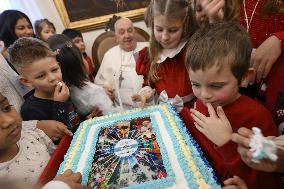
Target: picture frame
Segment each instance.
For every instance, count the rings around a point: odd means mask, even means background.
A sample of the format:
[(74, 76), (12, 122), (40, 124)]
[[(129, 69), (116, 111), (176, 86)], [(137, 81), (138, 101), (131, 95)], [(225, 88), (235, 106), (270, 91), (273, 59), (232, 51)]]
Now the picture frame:
[(123, 17), (127, 17), (134, 21), (142, 20), (143, 19), (146, 8), (150, 2), (150, 0), (54, 0), (54, 3), (63, 23), (66, 28), (72, 28), (77, 29), (81, 31), (88, 31), (97, 29), (104, 28), (105, 25), (114, 14)]

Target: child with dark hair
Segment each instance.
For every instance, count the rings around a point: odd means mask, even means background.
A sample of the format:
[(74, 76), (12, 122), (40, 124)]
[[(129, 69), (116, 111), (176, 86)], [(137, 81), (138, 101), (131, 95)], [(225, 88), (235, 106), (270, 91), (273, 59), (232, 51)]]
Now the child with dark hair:
[(93, 117), (101, 113), (106, 114), (112, 111), (112, 103), (105, 91), (101, 86), (96, 85), (88, 80), (87, 74), (84, 65), (80, 50), (75, 46), (69, 38), (62, 34), (57, 34), (48, 38), (48, 43), (53, 50), (56, 54), (56, 58), (60, 65), (62, 73), (63, 80), (70, 89), (70, 95), (71, 99), (75, 106), (77, 110), (82, 116)]
[(66, 29), (61, 33), (63, 34), (70, 38), (77, 48), (79, 49), (83, 56), (83, 59), (86, 70), (88, 74), (89, 80), (92, 82), (94, 82), (94, 77), (97, 71), (97, 69), (94, 65), (91, 58), (89, 57), (85, 51), (85, 46), (82, 34), (81, 32), (75, 29)]
[(45, 19), (36, 20), (34, 24), (35, 31), (36, 35), (36, 37), (44, 41), (47, 41), (48, 38), (56, 33), (56, 29), (53, 23), (48, 20), (49, 19), (43, 18)]
[[(212, 24), (198, 30), (193, 35), (189, 42), (187, 52), (186, 65), (188, 70), (193, 91), (198, 100), (195, 103), (194, 109), (190, 109), (184, 108), (181, 115), (189, 131), (201, 147), (206, 157), (212, 164), (220, 181), (224, 181), (230, 177), (237, 176), (245, 180), (249, 188), (278, 188), (283, 187), (280, 178), (276, 175), (256, 171), (247, 166), (241, 159), (238, 153), (236, 144), (231, 141), (232, 133), (237, 131), (241, 127), (251, 128), (256, 126), (259, 127), (264, 135), (272, 136), (277, 134), (276, 127), (270, 114), (262, 105), (246, 96), (239, 94), (239, 86), (247, 81), (253, 70), (249, 69), (250, 63), (250, 57), (252, 49), (249, 37), (244, 28), (232, 22)], [(218, 123), (217, 119), (223, 120)], [(228, 118), (225, 118), (225, 113)]]
[[(0, 92), (0, 180), (1, 188), (10, 189), (26, 189), (31, 188), (36, 189), (40, 188), (41, 183), (37, 183), (38, 179), (48, 162), (56, 146), (52, 142), (48, 136), (41, 130), (36, 128), (25, 130), (23, 129), (23, 122), (20, 115), (6, 97)], [(80, 185), (81, 181), (81, 173), (74, 173), (70, 170), (66, 170), (62, 175), (58, 175), (53, 180), (43, 187), (45, 189), (55, 188), (59, 189), (66, 188), (84, 188)]]
[(8, 59), (8, 53), (7, 48), (12, 44), (19, 38), (24, 37), (32, 37), (34, 36), (32, 24), (30, 20), (27, 15), (20, 11), (16, 10), (4, 10), (0, 15), (0, 40), (2, 40), (3, 41), (5, 45), (5, 49), (2, 53), (5, 58)]
[[(0, 15), (0, 40), (4, 42), (4, 48), (2, 52), (1, 52), (4, 57), (11, 68), (16, 72), (15, 68), (10, 64), (9, 60), (9, 56), (8, 47), (12, 44), (19, 38), (24, 37), (33, 37), (34, 35), (32, 24), (30, 20), (27, 15), (20, 11), (16, 10), (4, 10)], [(32, 89), (26, 88), (22, 91), (19, 92), (21, 92), (23, 96), (28, 96), (27, 92)]]
[[(29, 36), (34, 36), (31, 23), (28, 17), (23, 13), (19, 11), (15, 10), (5, 10), (0, 15), (0, 38), (4, 40), (4, 44), (0, 42), (2, 46), (1, 51), (3, 50), (2, 55), (0, 55), (0, 92), (8, 98), (10, 102), (14, 105), (17, 111), (20, 111), (20, 108), (25, 98), (32, 94), (32, 90), (33, 88), (22, 85), (19, 80), (20, 77), (14, 68), (9, 62), (9, 53), (7, 47), (13, 43), (19, 38)], [(23, 121), (23, 130), (31, 126), (39, 128), (43, 130), (52, 140), (56, 140), (64, 135), (68, 130), (64, 124), (60, 122), (53, 120), (41, 120), (39, 121), (33, 120), (29, 121)], [(33, 122), (33, 124), (30, 123)]]
[(21, 114), (24, 120), (56, 120), (62, 122), (70, 129), (76, 129), (80, 122), (80, 118), (74, 109), (74, 106), (69, 98), (69, 90), (66, 84), (62, 82), (62, 75), (60, 67), (55, 58), (55, 56), (51, 49), (42, 41), (35, 38), (25, 37), (17, 40), (10, 48), (10, 57), (12, 63), (20, 74), (21, 78), (20, 79), (23, 85), (32, 86), (35, 88), (34, 94), (28, 98), (25, 101), (21, 108)]
[[(7, 98), (0, 93), (0, 178), (5, 178), (6, 181), (10, 179), (16, 183), (18, 182), (21, 183), (22, 187), (27, 185), (31, 187), (31, 186), (35, 185), (39, 176), (48, 162), (52, 153), (54, 152), (55, 146), (47, 135), (41, 130), (36, 128), (31, 130), (22, 130), (22, 121), (21, 117), (14, 107), (10, 104)], [(1, 188), (5, 187), (1, 181)]]

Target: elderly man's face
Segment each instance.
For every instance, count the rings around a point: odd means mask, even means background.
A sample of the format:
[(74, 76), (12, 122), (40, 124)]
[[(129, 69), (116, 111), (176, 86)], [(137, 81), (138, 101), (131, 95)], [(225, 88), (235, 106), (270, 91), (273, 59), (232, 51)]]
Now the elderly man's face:
[(123, 50), (128, 51), (128, 52), (134, 50), (137, 42), (135, 36), (135, 30), (130, 20), (124, 19), (120, 19), (116, 25), (115, 31), (116, 37), (117, 42)]

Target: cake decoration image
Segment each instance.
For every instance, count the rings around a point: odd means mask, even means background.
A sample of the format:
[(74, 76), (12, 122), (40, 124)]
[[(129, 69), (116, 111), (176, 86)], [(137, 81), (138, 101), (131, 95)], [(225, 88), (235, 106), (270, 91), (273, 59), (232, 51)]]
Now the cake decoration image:
[(129, 121), (117, 122), (113, 126), (106, 128), (102, 128), (99, 134), (94, 159), (88, 181), (88, 185), (92, 188), (121, 188), (152, 180), (167, 178), (167, 173), (163, 163), (162, 156), (160, 152), (160, 148), (152, 129), (150, 117), (145, 118), (140, 118)]

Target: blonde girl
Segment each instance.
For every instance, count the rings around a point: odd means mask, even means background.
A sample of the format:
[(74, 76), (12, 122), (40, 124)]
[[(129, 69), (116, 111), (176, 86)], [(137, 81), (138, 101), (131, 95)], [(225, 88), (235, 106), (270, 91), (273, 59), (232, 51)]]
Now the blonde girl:
[(151, 30), (150, 47), (142, 50), (139, 54), (136, 69), (137, 73), (144, 76), (146, 83), (156, 90), (161, 99), (178, 102), (182, 102), (189, 106), (193, 99), (194, 98), (191, 87), (188, 74), (185, 67), (185, 52), (187, 41), (194, 31), (196, 26), (193, 18), (191, 4), (186, 0), (152, 0), (147, 10), (146, 17), (146, 23)]
[(49, 21), (49, 20), (45, 18), (45, 19), (36, 20), (34, 25), (35, 29), (35, 31), (37, 38), (38, 38), (44, 41), (47, 41), (48, 38), (56, 33), (56, 29), (53, 23)]

